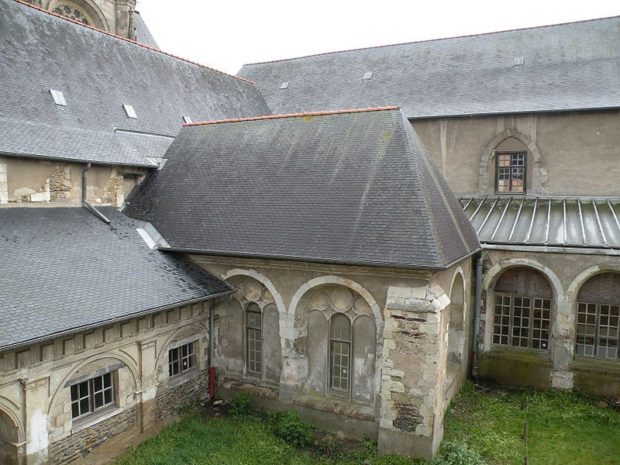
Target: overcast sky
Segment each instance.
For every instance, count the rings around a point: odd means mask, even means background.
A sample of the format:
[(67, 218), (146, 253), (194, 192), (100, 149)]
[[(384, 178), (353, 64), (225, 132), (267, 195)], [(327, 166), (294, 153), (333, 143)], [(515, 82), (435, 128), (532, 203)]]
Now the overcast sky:
[(516, 1), (468, 0), (377, 0), (370, 2), (363, 0), (252, 0), (138, 0), (138, 8), (162, 49), (209, 66), (234, 74), (243, 64), (339, 50), (503, 30), (620, 15), (620, 0), (520, 0)]

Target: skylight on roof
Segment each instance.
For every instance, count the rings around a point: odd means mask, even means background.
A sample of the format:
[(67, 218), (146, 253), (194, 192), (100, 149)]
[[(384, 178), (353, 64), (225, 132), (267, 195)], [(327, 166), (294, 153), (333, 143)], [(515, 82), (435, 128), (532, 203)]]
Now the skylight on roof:
[(128, 117), (133, 119), (137, 119), (137, 115), (132, 105), (123, 104), (123, 107)]
[(280, 85), (280, 89), (287, 89), (289, 85), (289, 83), (290, 82), (286, 81), (284, 82)]
[(514, 63), (513, 61), (514, 66), (520, 66), (524, 65), (524, 60), (526, 59), (522, 56), (520, 56), (514, 58)]
[(188, 124), (192, 123), (192, 121), (191, 117), (187, 116), (183, 116), (182, 119), (184, 123)]
[(67, 105), (64, 95), (61, 91), (50, 89), (50, 92), (56, 105), (65, 106)]
[(363, 75), (363, 79), (365, 80), (369, 80), (373, 76), (373, 72), (369, 72), (371, 71), (367, 72)]

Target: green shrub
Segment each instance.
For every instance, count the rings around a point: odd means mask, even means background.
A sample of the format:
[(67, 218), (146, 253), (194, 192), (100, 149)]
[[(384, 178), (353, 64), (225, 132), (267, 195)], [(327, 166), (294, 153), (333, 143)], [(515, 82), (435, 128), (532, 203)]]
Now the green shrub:
[(249, 396), (245, 393), (240, 393), (231, 403), (230, 413), (234, 416), (249, 416), (252, 412), (252, 408), (250, 404)]
[(443, 444), (443, 455), (435, 459), (432, 463), (434, 465), (486, 465), (486, 464), (480, 455), (475, 451), (463, 443), (455, 441), (449, 441)]
[(273, 431), (275, 435), (284, 440), (284, 441), (297, 447), (305, 447), (309, 445), (312, 439), (311, 436), (312, 427), (301, 420), (297, 412), (293, 411), (282, 411), (276, 413), (272, 418)]

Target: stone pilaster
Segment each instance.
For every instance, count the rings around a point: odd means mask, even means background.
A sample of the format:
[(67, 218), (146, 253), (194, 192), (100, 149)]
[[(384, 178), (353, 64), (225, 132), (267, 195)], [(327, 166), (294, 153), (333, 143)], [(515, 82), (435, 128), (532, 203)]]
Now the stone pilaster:
[(560, 295), (557, 299), (557, 309), (552, 332), (553, 347), (551, 352), (553, 361), (553, 370), (551, 374), (551, 383), (552, 387), (562, 389), (572, 389), (574, 373), (571, 370), (570, 365), (574, 355), (575, 339), (575, 313), (573, 307), (573, 302), (566, 295)]
[(384, 453), (398, 453), (429, 458), (433, 456), (439, 447), (443, 430), (442, 422), (444, 406), (442, 401), (445, 379), (445, 351), (441, 347), (446, 344), (445, 333), (442, 329), (442, 311), (449, 305), (449, 299), (441, 289), (436, 287), (404, 288), (390, 287), (384, 312), (385, 322), (383, 334), (384, 343), (381, 391), (381, 412), (379, 438), (379, 448)]
[(25, 416), (26, 450), (26, 465), (41, 465), (47, 463), (49, 442), (48, 431), (48, 411), (49, 389), (49, 377), (45, 377), (37, 379), (27, 379), (22, 381), (24, 392)]
[(156, 366), (157, 354), (155, 341), (148, 341), (139, 343), (139, 365), (141, 381), (141, 387), (137, 394), (138, 418), (138, 426), (142, 432), (155, 420), (155, 399), (157, 392), (157, 381)]

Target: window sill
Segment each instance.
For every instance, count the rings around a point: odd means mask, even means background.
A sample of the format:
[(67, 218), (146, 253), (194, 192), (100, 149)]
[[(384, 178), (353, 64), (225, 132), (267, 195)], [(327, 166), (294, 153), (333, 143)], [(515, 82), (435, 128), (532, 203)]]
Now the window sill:
[(620, 375), (620, 359), (615, 360), (581, 356), (575, 356), (571, 368), (581, 372), (608, 373), (615, 376)]
[(119, 406), (114, 405), (109, 407), (91, 414), (79, 419), (73, 421), (71, 433), (74, 434), (84, 430), (96, 424), (115, 416), (123, 411)]
[(484, 356), (509, 359), (518, 361), (541, 364), (547, 364), (552, 367), (551, 355), (548, 350), (543, 350), (529, 349), (507, 346), (502, 346), (492, 345), (490, 350), (484, 353)]
[(166, 386), (169, 387), (176, 387), (181, 385), (191, 380), (196, 378), (200, 372), (197, 368), (193, 368), (183, 373), (167, 377)]

